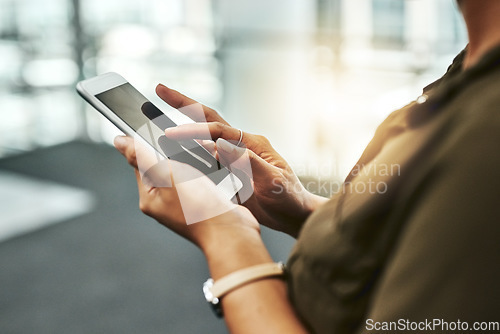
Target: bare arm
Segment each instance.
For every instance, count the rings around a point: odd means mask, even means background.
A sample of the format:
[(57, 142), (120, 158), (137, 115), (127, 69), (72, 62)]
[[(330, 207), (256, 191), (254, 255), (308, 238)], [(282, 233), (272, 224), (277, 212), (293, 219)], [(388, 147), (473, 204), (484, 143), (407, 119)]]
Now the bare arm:
[[(245, 285), (231, 292), (221, 299), (227, 325), (231, 333), (307, 333), (298, 319), (288, 299), (286, 282), (279, 278), (268, 278)], [(218, 233), (212, 245), (207, 247), (203, 250), (206, 256), (212, 277), (216, 280), (234, 271), (255, 265), (272, 261), (258, 233), (240, 233), (236, 236), (231, 233)]]

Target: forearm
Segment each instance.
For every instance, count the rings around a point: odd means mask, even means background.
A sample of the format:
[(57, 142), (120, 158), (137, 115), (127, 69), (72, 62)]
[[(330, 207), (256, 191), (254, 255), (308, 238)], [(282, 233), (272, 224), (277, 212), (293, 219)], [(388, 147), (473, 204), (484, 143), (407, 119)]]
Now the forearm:
[[(287, 296), (286, 282), (279, 278), (267, 278), (257, 281), (251, 282), (232, 291), (222, 298), (222, 305), (226, 322), (231, 333), (307, 333), (295, 314)], [(216, 240), (212, 240), (211, 245), (203, 249), (206, 256), (211, 274), (215, 281), (229, 274), (241, 269), (264, 263), (270, 263), (272, 260), (261, 239), (258, 231), (243, 228), (239, 231), (235, 230), (219, 230)]]
[(223, 308), (227, 325), (231, 333), (307, 333), (298, 319), (287, 298), (287, 289), (285, 284), (282, 280), (276, 279), (264, 279), (244, 286), (228, 294), (223, 300)]

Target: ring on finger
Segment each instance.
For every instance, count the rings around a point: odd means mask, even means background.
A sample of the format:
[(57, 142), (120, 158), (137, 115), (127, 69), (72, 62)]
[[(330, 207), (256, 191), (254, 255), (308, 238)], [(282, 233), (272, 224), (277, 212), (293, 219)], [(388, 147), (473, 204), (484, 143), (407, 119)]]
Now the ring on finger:
[(236, 129), (239, 130), (240, 134), (239, 139), (236, 145), (238, 147), (240, 147), (241, 141), (242, 143), (243, 135), (243, 131), (240, 129)]

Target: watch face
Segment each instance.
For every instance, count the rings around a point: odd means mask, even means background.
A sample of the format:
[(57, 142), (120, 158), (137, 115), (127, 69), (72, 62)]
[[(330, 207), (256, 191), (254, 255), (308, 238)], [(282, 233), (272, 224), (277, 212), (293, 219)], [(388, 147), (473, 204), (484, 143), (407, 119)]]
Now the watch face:
[(203, 285), (203, 292), (205, 297), (207, 301), (210, 305), (215, 314), (219, 318), (223, 316), (223, 313), (221, 305), (219, 298), (215, 297), (214, 296), (211, 290), (211, 287), (212, 289), (214, 283), (213, 279), (209, 278)]
[(218, 303), (218, 299), (213, 296), (211, 289), (213, 287), (213, 283), (214, 283), (213, 279), (209, 278), (203, 285), (203, 292), (207, 302), (211, 303), (215, 300), (216, 298)]

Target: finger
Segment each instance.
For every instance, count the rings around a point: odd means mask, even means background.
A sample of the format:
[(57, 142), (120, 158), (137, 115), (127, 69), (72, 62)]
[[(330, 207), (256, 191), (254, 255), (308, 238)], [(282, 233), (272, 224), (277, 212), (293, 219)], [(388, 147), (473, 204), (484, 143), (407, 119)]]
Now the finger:
[(248, 149), (234, 145), (227, 141), (221, 138), (216, 141), (217, 152), (220, 162), (232, 170), (237, 169), (242, 171), (253, 179), (257, 179), (270, 175), (271, 169), (276, 168), (268, 163), (252, 151)]
[(177, 109), (192, 119), (197, 122), (220, 122), (228, 125), (228, 123), (214, 110), (201, 104), (194, 100), (182, 94), (175, 90), (169, 88), (159, 83), (156, 88), (156, 92), (159, 97), (173, 108)]
[(276, 180), (274, 178), (279, 176), (280, 172), (279, 168), (268, 163), (254, 152), (249, 149), (238, 147), (222, 139), (216, 141), (217, 149), (217, 154), (218, 160), (239, 178), (245, 186), (238, 192), (240, 203), (243, 203), (252, 197), (254, 189), (254, 184), (265, 184), (272, 183)]
[(149, 188), (154, 187), (171, 187), (172, 183), (170, 177), (170, 171), (168, 161), (156, 154), (153, 148), (142, 144), (135, 138), (123, 136), (116, 136), (114, 143), (116, 147), (126, 158), (130, 165), (137, 169), (142, 178), (142, 183)]
[(134, 169), (135, 174), (137, 182), (139, 195), (141, 201), (147, 201), (148, 198), (150, 194), (150, 192), (153, 187), (148, 185), (145, 185), (142, 181), (141, 173), (140, 173), (138, 169)]
[(127, 160), (129, 164), (136, 168), (137, 168), (137, 163), (136, 152), (133, 138), (126, 136), (117, 136), (114, 140), (114, 145), (117, 150), (123, 155), (124, 155)]
[(238, 178), (242, 182), (243, 186), (238, 192), (238, 198), (239, 204), (242, 204), (251, 198), (254, 192), (254, 184), (264, 175), (270, 171), (263, 169), (265, 162), (253, 152), (247, 149), (233, 145), (221, 138), (222, 139), (217, 140), (217, 159)]
[(155, 218), (155, 212), (154, 207), (158, 205), (155, 203), (158, 199), (158, 194), (155, 192), (156, 188), (143, 182), (143, 178), (139, 170), (136, 169), (134, 170), (135, 174), (138, 188), (139, 198), (139, 207), (142, 212), (149, 216)]
[(215, 157), (216, 153), (216, 145), (214, 141), (210, 140), (196, 140), (196, 142), (206, 149), (211, 155)]
[[(154, 164), (147, 170), (143, 170), (139, 169), (139, 175), (141, 175), (143, 184), (146, 186), (157, 188), (163, 188), (167, 187), (169, 188), (173, 187), (173, 182), (171, 172), (170, 161), (167, 159)], [(140, 162), (138, 166), (141, 166)]]
[[(211, 122), (209, 123), (192, 123), (180, 125), (176, 127), (165, 129), (165, 135), (169, 138), (175, 140), (199, 139), (210, 140), (216, 140), (220, 138), (236, 143), (239, 141), (241, 135), (240, 130), (219, 122)], [(245, 144), (245, 136), (244, 134), (241, 142)]]
[(186, 223), (190, 224), (202, 221), (222, 214), (234, 208), (234, 204), (226, 198), (224, 191), (202, 173), (198, 170), (188, 165), (175, 161), (171, 161), (172, 177), (174, 181), (177, 194)]

